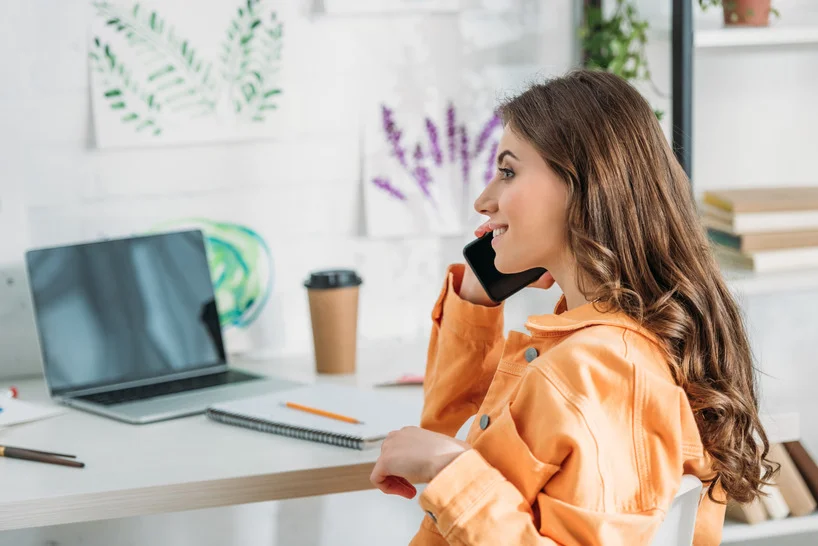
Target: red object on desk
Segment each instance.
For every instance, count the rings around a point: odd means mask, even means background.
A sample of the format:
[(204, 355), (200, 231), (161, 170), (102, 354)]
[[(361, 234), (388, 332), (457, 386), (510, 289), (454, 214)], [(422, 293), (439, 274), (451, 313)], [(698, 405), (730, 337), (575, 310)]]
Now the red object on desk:
[(404, 374), (395, 380), (381, 383), (374, 386), (381, 387), (397, 386), (412, 385), (423, 385), (424, 379), (424, 375), (410, 374)]

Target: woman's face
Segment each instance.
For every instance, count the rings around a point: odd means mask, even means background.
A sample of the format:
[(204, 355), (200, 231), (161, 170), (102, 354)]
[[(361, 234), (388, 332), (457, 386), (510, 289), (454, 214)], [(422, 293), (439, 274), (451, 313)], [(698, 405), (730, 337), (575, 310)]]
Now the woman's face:
[(497, 173), (475, 202), (475, 210), (489, 217), (489, 221), (479, 227), (475, 233), (477, 237), (494, 230), (493, 246), (496, 254), (495, 266), (501, 273), (515, 273), (535, 267), (544, 267), (553, 271), (561, 268), (568, 256), (566, 227), (567, 185), (548, 165), (531, 144), (517, 136), (507, 124), (498, 147)]

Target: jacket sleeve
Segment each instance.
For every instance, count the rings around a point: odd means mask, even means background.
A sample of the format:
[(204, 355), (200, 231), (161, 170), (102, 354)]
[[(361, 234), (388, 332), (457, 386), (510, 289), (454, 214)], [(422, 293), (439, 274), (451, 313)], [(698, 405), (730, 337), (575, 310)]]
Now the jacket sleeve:
[[(640, 474), (633, 438), (611, 432), (616, 423), (628, 421), (626, 409), (605, 408), (606, 398), (585, 397), (546, 363), (527, 370), (511, 401), (499, 414), (491, 416), (490, 424), (475, 440), (474, 447), (457, 458), (432, 480), (420, 497), (420, 504), (428, 515), (420, 534), (430, 537), (437, 530), (449, 544), (480, 546), (501, 544), (583, 546), (648, 546), (659, 527), (681, 481), (680, 438), (665, 437), (661, 449), (651, 449), (643, 466), (653, 469), (649, 475)], [(657, 495), (646, 500), (646, 479), (652, 482)]]
[(473, 304), (460, 298), (458, 294), (465, 267), (462, 263), (448, 267), (445, 284), (431, 314), (433, 320), (424, 381), (424, 406), (421, 421), (422, 428), (454, 436), (468, 419), (476, 413), (483, 399), (497, 367), (504, 344), (503, 331), (503, 306), (489, 307)]

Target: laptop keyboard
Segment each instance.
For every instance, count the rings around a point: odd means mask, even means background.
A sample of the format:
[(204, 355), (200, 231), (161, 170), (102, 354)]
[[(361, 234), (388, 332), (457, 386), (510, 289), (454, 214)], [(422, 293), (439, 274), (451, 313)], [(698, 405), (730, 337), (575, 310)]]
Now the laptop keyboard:
[(221, 373), (176, 380), (164, 383), (128, 388), (120, 390), (77, 397), (77, 399), (105, 405), (111, 405), (143, 400), (167, 395), (249, 381), (258, 378), (258, 376), (234, 370), (229, 370)]

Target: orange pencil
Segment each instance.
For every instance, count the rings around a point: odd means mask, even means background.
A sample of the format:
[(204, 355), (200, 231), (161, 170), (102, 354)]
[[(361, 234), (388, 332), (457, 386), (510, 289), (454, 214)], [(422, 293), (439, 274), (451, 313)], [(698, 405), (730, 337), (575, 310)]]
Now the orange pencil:
[(363, 422), (354, 418), (307, 406), (292, 402), (285, 402), (284, 405), (289, 408), (341, 421), (353, 424), (363, 424)]

